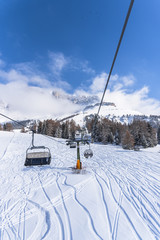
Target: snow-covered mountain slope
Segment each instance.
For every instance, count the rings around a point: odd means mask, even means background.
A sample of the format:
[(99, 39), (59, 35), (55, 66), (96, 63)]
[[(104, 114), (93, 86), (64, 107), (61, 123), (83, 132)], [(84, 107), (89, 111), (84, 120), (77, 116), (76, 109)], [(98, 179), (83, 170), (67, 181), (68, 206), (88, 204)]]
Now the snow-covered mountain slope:
[[(127, 124), (132, 122), (134, 118), (139, 118), (143, 120), (144, 116), (140, 112), (124, 109), (117, 108), (114, 103), (107, 103), (103, 103), (103, 104), (101, 108), (99, 116), (102, 117), (107, 118), (114, 121), (121, 122), (122, 124), (125, 123)], [(83, 111), (78, 112), (74, 115), (68, 116), (70, 115), (64, 115), (58, 118), (57, 119), (57, 120), (61, 120), (64, 119), (64, 120), (68, 119), (72, 119), (78, 124), (81, 126), (82, 126), (85, 124), (86, 118), (91, 118), (96, 114), (97, 114), (99, 106), (99, 103), (85, 107)]]
[[(144, 121), (150, 122), (153, 127), (158, 128), (160, 125), (160, 116), (158, 115), (152, 115), (148, 116), (136, 111), (130, 110), (128, 109), (118, 108), (114, 103), (104, 102), (101, 108), (99, 115), (101, 117), (106, 118), (112, 121), (119, 122), (123, 124), (130, 124), (134, 119)], [(72, 119), (78, 124), (82, 127), (84, 124), (85, 126), (86, 119), (90, 119), (94, 117), (95, 114), (97, 114), (99, 106), (99, 103), (91, 105), (90, 105), (84, 108), (84, 110), (76, 113), (76, 114), (71, 116), (65, 115), (64, 115), (56, 119), (60, 120), (65, 119), (63, 120)]]
[(92, 159), (85, 160), (82, 153), (87, 146), (81, 146), (81, 160), (85, 170), (80, 174), (74, 174), (71, 169), (76, 163), (76, 149), (71, 149), (65, 145), (65, 140), (47, 138), (40, 135), (35, 135), (35, 145), (47, 145), (51, 150), (52, 157), (51, 166), (46, 166), (24, 167), (26, 148), (31, 144), (31, 135), (27, 134), (8, 132), (0, 132), (0, 199), (0, 239), (5, 240), (12, 239), (35, 240), (44, 239), (49, 240), (53, 239), (57, 240), (72, 239), (80, 240), (84, 239), (99, 240), (122, 240), (126, 239), (133, 240), (151, 240), (160, 239), (160, 224), (159, 220), (160, 206), (160, 189), (159, 185), (160, 177), (160, 146), (150, 149), (137, 152), (131, 151), (126, 151), (116, 146), (91, 144), (94, 155)]
[[(139, 112), (135, 111), (126, 109), (118, 108), (114, 103), (108, 102), (104, 102), (102, 105), (100, 112), (100, 117), (108, 118), (108, 119), (123, 123), (127, 123), (126, 124), (131, 122), (135, 116), (144, 116)], [(84, 107), (82, 105), (82, 110), (71, 115), (68, 114), (62, 115), (56, 118), (58, 120), (70, 120), (72, 119), (78, 124), (82, 127), (85, 124), (86, 118), (91, 118), (96, 114), (97, 114), (99, 106), (99, 103), (94, 104), (88, 105)]]

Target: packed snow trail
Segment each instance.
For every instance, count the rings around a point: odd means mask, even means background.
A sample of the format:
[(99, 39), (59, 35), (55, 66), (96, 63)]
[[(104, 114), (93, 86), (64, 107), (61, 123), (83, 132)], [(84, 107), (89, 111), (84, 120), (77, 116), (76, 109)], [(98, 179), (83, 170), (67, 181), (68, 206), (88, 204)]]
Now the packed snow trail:
[(24, 167), (26, 150), (31, 143), (31, 135), (17, 132), (0, 132), (0, 140), (1, 144), (0, 151), (0, 240), (38, 240), (43, 239), (54, 240), (79, 240), (83, 239), (90, 240), (129, 240), (160, 240), (160, 146), (144, 150), (138, 152), (132, 151), (126, 151), (116, 146), (96, 144), (91, 145), (94, 155), (92, 159), (84, 160), (83, 153), (87, 146), (81, 146), (81, 159), (85, 172), (78, 174), (74, 174), (71, 167), (74, 167), (76, 163), (76, 149), (71, 149), (65, 144), (65, 140), (53, 138), (45, 138), (40, 135), (35, 135), (35, 145), (44, 145), (50, 148), (52, 156), (51, 165), (47, 166)]

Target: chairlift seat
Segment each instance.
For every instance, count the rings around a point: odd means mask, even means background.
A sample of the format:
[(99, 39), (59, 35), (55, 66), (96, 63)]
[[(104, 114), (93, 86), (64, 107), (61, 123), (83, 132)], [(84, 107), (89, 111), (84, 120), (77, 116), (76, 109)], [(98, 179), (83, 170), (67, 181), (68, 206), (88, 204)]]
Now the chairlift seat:
[(76, 148), (76, 142), (71, 142), (70, 144), (70, 148)]
[[(40, 165), (49, 165), (51, 161), (51, 154), (49, 148), (42, 146), (40, 147), (32, 147), (27, 149), (26, 154), (25, 166)], [(43, 150), (43, 151), (41, 150), (42, 148)], [(41, 151), (38, 151), (39, 150)]]
[(86, 158), (88, 158), (91, 157), (89, 158), (93, 157), (93, 151), (90, 149), (86, 149), (84, 152), (84, 157)]

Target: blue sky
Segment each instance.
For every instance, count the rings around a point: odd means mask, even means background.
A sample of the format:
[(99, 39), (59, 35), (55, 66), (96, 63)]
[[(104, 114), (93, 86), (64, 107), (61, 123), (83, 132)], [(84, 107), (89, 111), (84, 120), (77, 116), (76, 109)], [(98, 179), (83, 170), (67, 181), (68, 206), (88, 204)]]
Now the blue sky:
[[(4, 1), (0, 0), (0, 65), (1, 69), (0, 74), (0, 83), (5, 85), (12, 81), (26, 80), (28, 85), (44, 88), (48, 86), (59, 87), (69, 93), (74, 93), (80, 90), (87, 91), (93, 87), (95, 78), (104, 76), (101, 91), (104, 86), (106, 77), (111, 65), (125, 18), (131, 0), (88, 0), (84, 1), (76, 0), (8, 0)], [(147, 87), (145, 97), (160, 101), (160, 83), (159, 79), (160, 73), (160, 16), (159, 12), (160, 8), (160, 0), (149, 1), (140, 0), (135, 0), (131, 14), (117, 59), (113, 72), (113, 80), (111, 79), (109, 86), (109, 91), (114, 91), (118, 89), (125, 89), (125, 94), (133, 93)]]

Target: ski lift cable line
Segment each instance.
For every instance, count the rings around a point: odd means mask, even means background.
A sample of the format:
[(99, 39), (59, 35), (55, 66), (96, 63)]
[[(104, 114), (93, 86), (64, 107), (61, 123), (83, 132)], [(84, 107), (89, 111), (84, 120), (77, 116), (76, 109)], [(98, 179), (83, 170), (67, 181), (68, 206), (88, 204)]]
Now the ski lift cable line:
[(123, 27), (120, 37), (117, 47), (113, 60), (110, 71), (108, 77), (104, 90), (101, 101), (99, 107), (97, 114), (98, 117), (103, 101), (104, 97), (104, 96), (106, 92), (110, 78), (117, 56), (121, 43), (123, 37), (128, 21), (133, 5), (134, 1), (135, 0), (131, 0), (129, 8), (127, 14)]
[[(33, 131), (31, 129), (20, 122), (17, 121), (1, 113), (0, 114), (0, 115), (16, 123), (22, 127), (26, 128), (31, 131)], [(39, 135), (41, 135), (48, 138), (53, 141), (57, 141), (56, 140), (51, 138), (50, 136), (42, 134)]]
[[(3, 117), (8, 119), (18, 124), (23, 127), (27, 128), (29, 130), (31, 129), (20, 122), (13, 119), (8, 116), (4, 115), (5, 114), (0, 113), (1, 117), (2, 115)], [(73, 118), (71, 117), (73, 116), (69, 117), (66, 119), (57, 120), (57, 122), (62, 122), (67, 120), (68, 119)]]
[(30, 128), (19, 122), (1, 113), (0, 114), (0, 115), (16, 123), (21, 126), (30, 130)]

